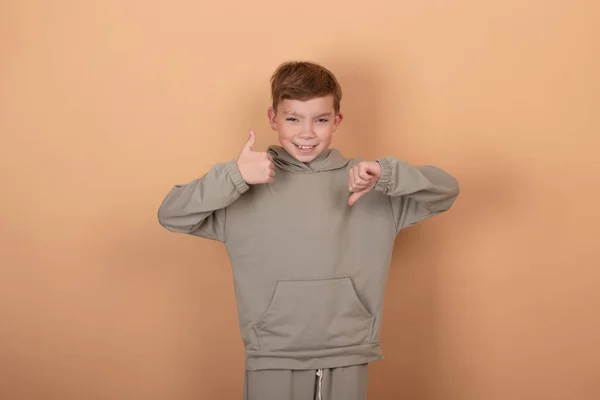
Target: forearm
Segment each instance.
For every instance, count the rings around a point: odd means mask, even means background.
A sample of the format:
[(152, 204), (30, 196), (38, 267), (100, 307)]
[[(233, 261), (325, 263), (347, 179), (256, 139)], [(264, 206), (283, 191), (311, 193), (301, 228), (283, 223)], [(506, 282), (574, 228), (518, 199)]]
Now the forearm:
[(212, 236), (222, 236), (224, 222), (214, 215), (216, 211), (224, 209), (236, 200), (249, 189), (248, 185), (244, 182), (234, 161), (217, 164), (202, 177), (183, 185), (175, 185), (166, 196), (159, 207), (158, 214), (159, 223), (167, 229), (174, 232), (193, 233), (199, 229), (214, 231)]
[(415, 166), (393, 157), (386, 157), (376, 160), (381, 166), (381, 175), (375, 187), (376, 190), (393, 197), (403, 196), (411, 199), (417, 202), (422, 206), (432, 212), (436, 212), (445, 210), (449, 208), (459, 194), (459, 185), (456, 179), (451, 175), (440, 168), (433, 166)]

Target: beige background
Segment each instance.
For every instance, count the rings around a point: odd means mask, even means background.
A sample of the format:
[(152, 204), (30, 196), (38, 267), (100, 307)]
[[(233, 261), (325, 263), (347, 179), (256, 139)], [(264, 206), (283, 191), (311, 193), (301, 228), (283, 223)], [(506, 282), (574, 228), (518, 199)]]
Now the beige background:
[(433, 163), (457, 175), (463, 192), (451, 212), (405, 231), (399, 236), (387, 288), (382, 342), (387, 359), (371, 366), (369, 399), (446, 400), (591, 400), (600, 398), (600, 297), (599, 204), (600, 7), (596, 1), (488, 0), (328, 2), (220, 1), (69, 1), (3, 0), (0, 4), (0, 179), (3, 189), (0, 198), (0, 399), (61, 400), (240, 399), (243, 370), (243, 349), (239, 338), (230, 267), (222, 245), (168, 232), (157, 225), (157, 207), (171, 186), (198, 177), (215, 163), (236, 157), (251, 127), (258, 131), (258, 149), (277, 140), (267, 126), (268, 79), (275, 66), (288, 59), (309, 59), (323, 63), (337, 74), (346, 94), (341, 104), (346, 118), (333, 143), (349, 156), (394, 155), (414, 163)]

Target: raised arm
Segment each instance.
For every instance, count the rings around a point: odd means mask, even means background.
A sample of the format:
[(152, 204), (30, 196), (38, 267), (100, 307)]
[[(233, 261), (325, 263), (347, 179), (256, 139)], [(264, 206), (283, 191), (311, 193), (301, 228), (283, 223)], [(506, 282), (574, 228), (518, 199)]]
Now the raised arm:
[(183, 185), (175, 185), (166, 196), (159, 207), (158, 214), (159, 223), (168, 230), (172, 232), (191, 234), (214, 240), (224, 241), (224, 237), (226, 218), (226, 207), (231, 204), (250, 188), (242, 177), (237, 166), (236, 161), (232, 161), (217, 164), (200, 178)]
[(421, 221), (446, 211), (452, 206), (459, 193), (459, 184), (454, 177), (440, 168), (431, 165), (415, 166), (394, 157), (383, 157), (371, 162), (365, 161), (359, 162), (349, 170), (349, 189), (352, 193), (348, 202), (352, 206), (357, 200), (369, 191), (373, 189), (389, 196), (396, 225), (397, 231)]
[(215, 165), (203, 176), (184, 185), (175, 185), (166, 196), (159, 207), (158, 214), (159, 223), (169, 231), (190, 234), (214, 240), (225, 241), (226, 208), (236, 200), (249, 189), (249, 184), (258, 184), (272, 182), (274, 175), (274, 167), (271, 156), (264, 152), (254, 152), (255, 134), (251, 130), (249, 139), (242, 150), (237, 161), (233, 160)]
[(456, 179), (450, 174), (438, 167), (429, 165), (415, 166), (393, 157), (385, 157), (377, 160), (381, 167), (381, 175), (374, 189), (390, 196), (396, 222), (397, 231), (423, 220), (447, 211), (452, 206), (459, 194), (459, 185)]

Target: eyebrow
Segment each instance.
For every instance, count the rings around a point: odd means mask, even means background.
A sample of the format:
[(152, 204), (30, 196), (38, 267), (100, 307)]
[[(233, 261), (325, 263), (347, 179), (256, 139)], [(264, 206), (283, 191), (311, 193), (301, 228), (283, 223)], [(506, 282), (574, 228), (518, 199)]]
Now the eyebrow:
[[(298, 113), (291, 111), (284, 111), (284, 115), (289, 115), (299, 117), (304, 117), (304, 116)], [(331, 117), (332, 113), (330, 112), (326, 112), (315, 116), (315, 118), (319, 118), (327, 116), (327, 117)]]

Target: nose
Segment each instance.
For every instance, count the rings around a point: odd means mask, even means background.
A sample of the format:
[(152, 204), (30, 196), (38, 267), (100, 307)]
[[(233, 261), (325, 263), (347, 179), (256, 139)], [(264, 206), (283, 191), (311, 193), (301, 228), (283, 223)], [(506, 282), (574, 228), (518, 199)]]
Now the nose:
[(312, 138), (316, 136), (313, 125), (310, 121), (307, 121), (303, 126), (298, 136), (301, 138)]

